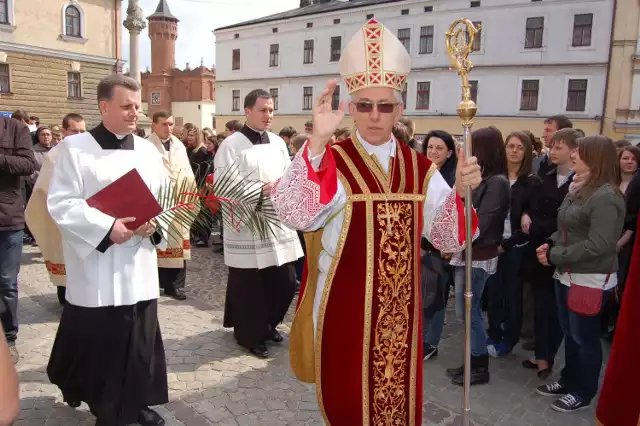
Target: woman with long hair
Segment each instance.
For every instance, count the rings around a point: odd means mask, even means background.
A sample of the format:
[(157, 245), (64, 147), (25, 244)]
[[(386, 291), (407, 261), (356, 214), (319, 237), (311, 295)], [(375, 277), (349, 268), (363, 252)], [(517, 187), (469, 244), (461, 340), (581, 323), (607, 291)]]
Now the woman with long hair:
[[(446, 305), (453, 278), (453, 269), (448, 263), (452, 254), (442, 253), (434, 248), (424, 236), (421, 240), (421, 247), (423, 251), (422, 260), (422, 273), (421, 277), (423, 294), (423, 359), (427, 360), (437, 356), (439, 344), (444, 326)], [(423, 153), (438, 169), (449, 186), (454, 186), (457, 161), (455, 141), (449, 133), (437, 129), (428, 133), (421, 147)], [(435, 282), (436, 286), (431, 285)]]
[(532, 172), (533, 150), (530, 137), (522, 132), (513, 132), (507, 136), (506, 146), (508, 177), (510, 182), (510, 210), (505, 220), (502, 243), (497, 250), (500, 254), (496, 273), (487, 280), (489, 334), (488, 349), (491, 356), (500, 357), (508, 354), (519, 341), (522, 324), (522, 281), (520, 277), (521, 267), (529, 241), (529, 235), (521, 230), (521, 220), (523, 213), (529, 210), (529, 202), (534, 192), (542, 181)]
[[(493, 127), (477, 129), (472, 135), (473, 144), (472, 151), (482, 169), (482, 181), (472, 194), (472, 200), (478, 216), (479, 236), (473, 243), (472, 283), (471, 344), (471, 385), (488, 383), (490, 379), (488, 350), (481, 305), (482, 295), (488, 278), (496, 272), (500, 246), (503, 239), (504, 224), (509, 208), (509, 182), (507, 178), (507, 166), (504, 140), (499, 130)], [(456, 313), (458, 318), (462, 320), (464, 315), (465, 262), (464, 252), (454, 254), (450, 262), (455, 268), (454, 276), (456, 300)], [(455, 385), (464, 385), (464, 367), (446, 370)]]
[[(619, 170), (615, 145), (605, 135), (579, 138), (577, 154), (574, 159), (574, 170), (576, 175), (558, 212), (558, 231), (536, 250), (539, 263), (555, 267), (557, 304), (560, 324), (565, 336), (565, 363), (560, 379), (556, 382), (538, 387), (537, 392), (542, 395), (558, 397), (551, 407), (557, 411), (570, 412), (588, 406), (596, 395), (603, 358), (600, 337), (600, 323), (602, 311), (608, 297), (618, 283), (616, 274), (618, 267), (616, 244), (622, 232), (625, 215), (625, 200), (619, 189)], [(589, 307), (600, 307), (593, 311)]]

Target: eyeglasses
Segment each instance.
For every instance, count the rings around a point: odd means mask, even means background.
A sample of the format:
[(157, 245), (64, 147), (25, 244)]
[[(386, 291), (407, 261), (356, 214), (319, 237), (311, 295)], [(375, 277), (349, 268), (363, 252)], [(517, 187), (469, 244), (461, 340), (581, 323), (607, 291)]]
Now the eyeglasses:
[(385, 102), (362, 101), (354, 102), (356, 109), (359, 113), (371, 113), (375, 107), (379, 113), (387, 114), (393, 112), (397, 103)]

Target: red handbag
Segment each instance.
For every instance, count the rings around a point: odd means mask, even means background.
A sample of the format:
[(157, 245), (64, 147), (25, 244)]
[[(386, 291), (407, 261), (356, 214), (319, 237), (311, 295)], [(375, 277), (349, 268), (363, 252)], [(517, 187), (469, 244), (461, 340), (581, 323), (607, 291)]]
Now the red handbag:
[[(604, 285), (600, 288), (589, 287), (573, 283), (570, 266), (567, 266), (567, 270), (570, 282), (570, 288), (567, 302), (569, 310), (577, 314), (585, 316), (596, 316), (602, 310), (603, 294), (604, 290), (611, 276), (611, 272), (609, 272), (605, 280)], [(565, 227), (564, 232), (565, 248), (567, 245), (567, 232)]]

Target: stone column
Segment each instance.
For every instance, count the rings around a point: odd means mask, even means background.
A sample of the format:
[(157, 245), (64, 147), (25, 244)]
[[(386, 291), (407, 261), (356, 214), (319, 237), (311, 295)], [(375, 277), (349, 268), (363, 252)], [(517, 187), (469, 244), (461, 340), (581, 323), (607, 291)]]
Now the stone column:
[(146, 22), (144, 18), (143, 11), (140, 7), (137, 0), (129, 0), (126, 19), (123, 24), (130, 34), (130, 45), (129, 72), (130, 76), (140, 83), (141, 79), (140, 74), (139, 36), (142, 30), (146, 28)]

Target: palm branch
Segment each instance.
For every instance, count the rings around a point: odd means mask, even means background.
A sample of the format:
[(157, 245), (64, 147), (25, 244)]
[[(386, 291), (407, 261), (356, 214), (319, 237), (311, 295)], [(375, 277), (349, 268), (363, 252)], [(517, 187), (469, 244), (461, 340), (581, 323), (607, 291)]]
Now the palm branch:
[(224, 226), (231, 227), (237, 230), (245, 229), (261, 240), (266, 240), (275, 235), (275, 228), (281, 226), (274, 208), (266, 195), (262, 192), (263, 183), (257, 180), (244, 177), (239, 174), (238, 166), (234, 164), (220, 172), (212, 185), (204, 185), (199, 188), (194, 181), (178, 177), (169, 181), (161, 187), (158, 197), (159, 202), (162, 208), (162, 213), (155, 218), (164, 235), (179, 241), (183, 238), (178, 226), (188, 229), (192, 226), (208, 227), (211, 210), (205, 205), (206, 201), (218, 203), (220, 207), (216, 213), (222, 220)]

